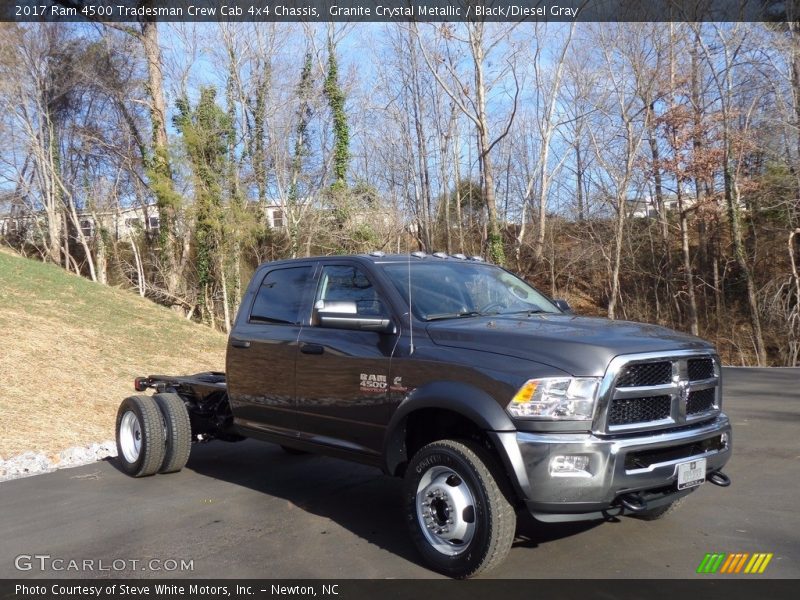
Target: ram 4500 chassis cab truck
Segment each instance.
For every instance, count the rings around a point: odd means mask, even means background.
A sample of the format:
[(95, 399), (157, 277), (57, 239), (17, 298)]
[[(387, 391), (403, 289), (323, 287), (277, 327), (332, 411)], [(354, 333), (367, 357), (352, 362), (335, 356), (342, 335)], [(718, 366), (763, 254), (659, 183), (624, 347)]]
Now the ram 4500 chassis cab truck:
[(553, 301), (505, 269), (459, 255), (415, 253), (395, 256), (376, 254), (284, 260), (261, 265), (251, 280), (229, 338), (225, 373), (211, 372), (182, 377), (153, 375), (136, 379), (136, 391), (156, 393), (125, 398), (117, 416), (117, 441), (121, 468), (134, 477), (180, 470), (186, 463), (192, 442), (255, 438), (279, 444), (290, 452), (315, 452), (373, 465), (390, 475), (404, 477), (404, 504), (411, 536), (428, 565), (451, 577), (470, 577), (500, 564), (512, 545), (518, 510), (548, 522), (602, 519), (625, 513), (650, 520), (663, 516), (706, 480), (725, 488), (731, 481), (720, 471), (731, 456), (731, 425), (721, 410), (721, 368), (714, 347), (701, 339), (653, 325), (575, 316), (564, 301)]

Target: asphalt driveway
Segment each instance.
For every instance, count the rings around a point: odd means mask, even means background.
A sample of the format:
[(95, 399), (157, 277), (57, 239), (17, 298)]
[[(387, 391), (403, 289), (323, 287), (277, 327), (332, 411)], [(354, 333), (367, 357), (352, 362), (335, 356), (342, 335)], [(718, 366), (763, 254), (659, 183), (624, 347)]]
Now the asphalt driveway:
[[(400, 481), (381, 475), (377, 470), (317, 456), (289, 456), (271, 444), (248, 441), (236, 444), (216, 443), (195, 447), (187, 468), (178, 474), (133, 480), (106, 462), (0, 484), (0, 577), (135, 577), (404, 578), (437, 577), (420, 564), (405, 529), (401, 510)], [(676, 513), (664, 520), (648, 523), (626, 517), (614, 522), (546, 526), (523, 518), (509, 559), (490, 576), (545, 578), (693, 578), (697, 567), (706, 552), (774, 552), (774, 557), (763, 577), (800, 577), (800, 369), (726, 369), (724, 375), (725, 409), (734, 424), (734, 457), (726, 470), (734, 484), (725, 490), (706, 483)], [(58, 571), (72, 561), (92, 561), (92, 570)], [(14, 562), (31, 569), (18, 571)]]

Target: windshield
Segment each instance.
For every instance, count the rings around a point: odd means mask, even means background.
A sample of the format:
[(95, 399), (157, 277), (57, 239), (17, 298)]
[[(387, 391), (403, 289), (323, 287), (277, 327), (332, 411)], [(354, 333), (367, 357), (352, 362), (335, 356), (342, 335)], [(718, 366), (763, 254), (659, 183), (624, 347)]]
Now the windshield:
[(492, 265), (441, 260), (436, 262), (383, 264), (384, 270), (403, 297), (408, 299), (410, 280), (412, 313), (419, 319), (426, 321), (462, 317), (522, 313), (560, 313), (561, 311), (539, 292), (519, 278), (500, 268)]

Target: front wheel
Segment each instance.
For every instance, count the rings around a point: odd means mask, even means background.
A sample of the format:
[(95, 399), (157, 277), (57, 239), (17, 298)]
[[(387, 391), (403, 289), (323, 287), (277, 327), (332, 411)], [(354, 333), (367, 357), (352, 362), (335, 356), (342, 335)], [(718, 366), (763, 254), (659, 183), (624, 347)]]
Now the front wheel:
[(641, 520), (650, 521), (658, 520), (672, 514), (674, 512), (681, 506), (685, 498), (684, 496), (668, 504), (655, 508), (631, 514), (633, 517)]
[(492, 455), (481, 446), (471, 441), (442, 440), (427, 445), (415, 454), (406, 470), (404, 491), (407, 518), (413, 540), (426, 562), (439, 572), (455, 578), (467, 578), (492, 569), (503, 561), (511, 548), (516, 528), (516, 513), (495, 479), (502, 476)]

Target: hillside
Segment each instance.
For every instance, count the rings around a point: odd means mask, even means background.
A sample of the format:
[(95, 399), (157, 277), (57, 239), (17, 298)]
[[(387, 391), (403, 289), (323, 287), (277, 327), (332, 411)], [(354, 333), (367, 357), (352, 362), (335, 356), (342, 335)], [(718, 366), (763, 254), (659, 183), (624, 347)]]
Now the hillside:
[(224, 368), (225, 336), (193, 323), (128, 291), (101, 286), (66, 272), (57, 266), (23, 258), (0, 249), (0, 432), (0, 458), (8, 458), (28, 450), (53, 453), (73, 446), (113, 439), (116, 409), (122, 398), (133, 393), (132, 382), (135, 376), (156, 373), (185, 373)]

